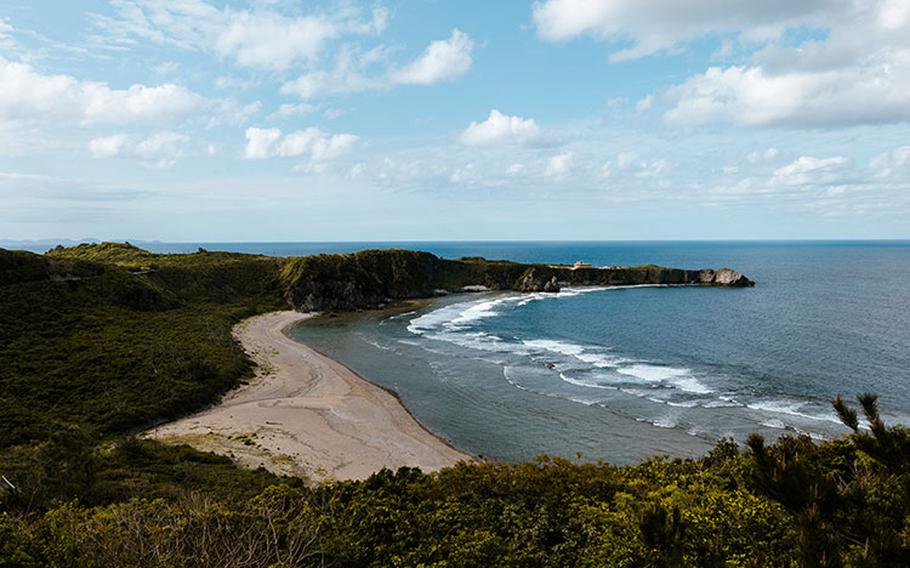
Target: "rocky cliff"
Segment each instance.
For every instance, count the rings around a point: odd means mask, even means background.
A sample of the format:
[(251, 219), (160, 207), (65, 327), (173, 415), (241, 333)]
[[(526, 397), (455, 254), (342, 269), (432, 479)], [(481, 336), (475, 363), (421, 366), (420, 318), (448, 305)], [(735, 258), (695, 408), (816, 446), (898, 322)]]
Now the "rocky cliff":
[(374, 250), (348, 254), (320, 255), (288, 259), (281, 272), (287, 299), (295, 309), (305, 311), (348, 310), (372, 307), (394, 300), (433, 296), (441, 290), (456, 291), (469, 287), (526, 292), (558, 292), (562, 286), (597, 285), (601, 286), (654, 284), (741, 287), (754, 286), (753, 282), (736, 271), (726, 268), (718, 269), (686, 270), (653, 266), (606, 268), (575, 268), (564, 266), (525, 264), (479, 258), (443, 259), (429, 253), (403, 250)]

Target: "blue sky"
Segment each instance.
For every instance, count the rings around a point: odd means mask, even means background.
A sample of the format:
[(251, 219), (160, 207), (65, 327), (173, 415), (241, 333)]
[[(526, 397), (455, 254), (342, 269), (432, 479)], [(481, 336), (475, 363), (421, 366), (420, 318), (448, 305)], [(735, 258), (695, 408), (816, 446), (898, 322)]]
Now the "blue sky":
[(172, 241), (597, 239), (909, 238), (910, 230), (910, 4), (905, 0), (613, 0), (332, 2), (167, 0), (6, 1), (0, 7), (0, 239), (123, 238)]

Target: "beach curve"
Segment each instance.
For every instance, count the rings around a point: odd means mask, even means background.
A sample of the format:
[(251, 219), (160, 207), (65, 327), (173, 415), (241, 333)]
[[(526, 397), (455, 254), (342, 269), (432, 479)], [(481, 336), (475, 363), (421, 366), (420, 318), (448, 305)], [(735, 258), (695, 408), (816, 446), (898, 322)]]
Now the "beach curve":
[(220, 403), (198, 413), (157, 427), (147, 432), (146, 436), (169, 444), (187, 444), (197, 449), (228, 456), (246, 467), (264, 467), (273, 473), (301, 476), (313, 481), (363, 479), (384, 468), (418, 467), (425, 471), (433, 471), (475, 458), (455, 448), (420, 424), (393, 393), (364, 379), (342, 364), (291, 338), (289, 332), (295, 325), (316, 314), (288, 310), (257, 315), (234, 326), (233, 335), (257, 366), (255, 378), (225, 395)]

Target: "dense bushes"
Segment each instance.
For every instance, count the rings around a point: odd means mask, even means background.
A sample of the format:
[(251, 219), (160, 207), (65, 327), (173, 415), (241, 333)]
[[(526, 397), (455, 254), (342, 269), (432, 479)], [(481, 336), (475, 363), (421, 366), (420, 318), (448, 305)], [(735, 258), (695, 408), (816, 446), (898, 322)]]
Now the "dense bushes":
[[(260, 478), (219, 492), (186, 490), (156, 500), (155, 484), (143, 487), (142, 498), (91, 507), (64, 503), (38, 515), (0, 516), (0, 565), (103, 566), (789, 566), (902, 566), (910, 553), (910, 520), (908, 516), (907, 471), (877, 460), (863, 450), (859, 437), (817, 445), (805, 438), (785, 438), (779, 443), (738, 453), (725, 442), (703, 460), (652, 459), (638, 466), (618, 467), (545, 459), (519, 464), (463, 464), (431, 475), (409, 468), (380, 472), (365, 481), (324, 484), (316, 487), (278, 483), (247, 497)], [(805, 515), (831, 499), (815, 487), (826, 480), (837, 480), (836, 495), (821, 516)], [(907, 431), (896, 428), (887, 430), (906, 451)], [(137, 449), (115, 451), (132, 455)]]
[[(277, 261), (270, 258), (216, 253), (185, 255), (153, 255), (130, 246), (100, 246), (58, 250), (45, 257), (0, 250), (0, 414), (3, 418), (0, 448), (45, 439), (61, 426), (79, 426), (100, 434), (115, 434), (185, 414), (211, 403), (217, 396), (252, 374), (250, 363), (230, 335), (231, 326), (244, 317), (286, 305), (281, 301)], [(95, 264), (109, 253), (122, 264)]]
[[(5, 508), (13, 513), (0, 517), (0, 566), (290, 566), (807, 566), (905, 566), (910, 554), (910, 473), (904, 463), (879, 458), (865, 450), (885, 442), (901, 456), (910, 448), (910, 436), (904, 427), (885, 427), (877, 432), (860, 431), (845, 439), (817, 444), (805, 437), (785, 438), (769, 446), (753, 438), (746, 453), (724, 441), (702, 460), (651, 459), (637, 466), (616, 467), (544, 458), (521, 464), (464, 464), (430, 475), (411, 468), (379, 472), (363, 482), (337, 482), (308, 487), (298, 481), (230, 468), (226, 460), (191, 453), (178, 459), (165, 453), (190, 451), (130, 439), (106, 449), (83, 450), (94, 457), (93, 473), (72, 471), (59, 491), (59, 504), (28, 514), (8, 495)], [(73, 447), (43, 455), (68, 469)], [(210, 475), (191, 475), (178, 482), (177, 469), (193, 472), (197, 459)], [(77, 486), (93, 488), (80, 496)], [(136, 479), (136, 471), (146, 471), (145, 479)]]

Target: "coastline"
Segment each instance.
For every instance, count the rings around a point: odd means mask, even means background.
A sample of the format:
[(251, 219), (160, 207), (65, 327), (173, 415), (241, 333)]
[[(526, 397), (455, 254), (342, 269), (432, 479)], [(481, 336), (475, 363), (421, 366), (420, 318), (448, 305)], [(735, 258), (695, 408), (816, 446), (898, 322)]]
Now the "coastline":
[(166, 443), (181, 444), (231, 457), (236, 463), (252, 468), (263, 467), (275, 473), (302, 476), (312, 481), (364, 479), (382, 468), (418, 467), (425, 471), (433, 471), (477, 458), (456, 448), (421, 424), (402, 403), (396, 393), (365, 379), (346, 366), (293, 339), (288, 332), (300, 322), (316, 315), (288, 310), (255, 316), (236, 324), (232, 334), (256, 364), (256, 375), (250, 382), (231, 391), (217, 404), (196, 414), (156, 427), (144, 434)]

